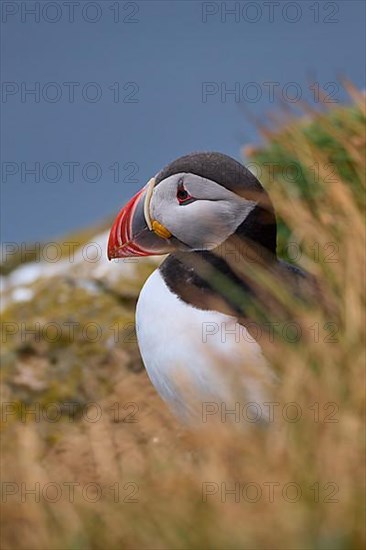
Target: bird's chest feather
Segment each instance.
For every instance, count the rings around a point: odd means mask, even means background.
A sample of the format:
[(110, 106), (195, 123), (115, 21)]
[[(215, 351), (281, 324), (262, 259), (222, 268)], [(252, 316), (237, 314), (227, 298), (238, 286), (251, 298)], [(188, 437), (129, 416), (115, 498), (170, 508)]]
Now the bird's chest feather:
[(136, 310), (136, 325), (139, 347), (149, 377), (163, 399), (181, 416), (189, 416), (198, 412), (202, 407), (202, 402), (225, 402), (229, 405), (239, 398), (243, 401), (265, 401), (263, 381), (270, 376), (268, 368), (260, 347), (234, 317), (217, 312), (198, 309), (182, 301), (167, 286), (160, 272), (156, 270), (149, 278), (141, 291)]

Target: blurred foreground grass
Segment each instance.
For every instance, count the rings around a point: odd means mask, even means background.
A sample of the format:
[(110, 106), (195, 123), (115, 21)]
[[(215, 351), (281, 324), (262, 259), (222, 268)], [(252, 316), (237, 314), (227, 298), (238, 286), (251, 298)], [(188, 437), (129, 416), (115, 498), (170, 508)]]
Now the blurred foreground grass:
[[(201, 548), (277, 548), (356, 549), (364, 547), (363, 505), (364, 501), (364, 307), (364, 240), (363, 214), (365, 162), (364, 96), (349, 86), (353, 104), (318, 113), (307, 111), (301, 120), (289, 117), (283, 128), (264, 132), (264, 146), (244, 149), (248, 160), (261, 170), (260, 178), (269, 190), (279, 217), (279, 247), (282, 254), (314, 274), (323, 284), (325, 309), (295, 311), (303, 336), (296, 342), (281, 340), (264, 345), (281, 379), (273, 399), (273, 421), (265, 429), (240, 411), (240, 422), (220, 421), (220, 409), (192, 433), (179, 426), (156, 395), (141, 366), (133, 331), (134, 306), (140, 285), (155, 265), (144, 263), (134, 266), (133, 277), (121, 278), (115, 286), (79, 286), (65, 274), (33, 283), (33, 299), (9, 304), (3, 314), (4, 323), (79, 323), (73, 338), (21, 338), (19, 332), (3, 337), (2, 512), (2, 548), (36, 549)], [(80, 327), (95, 320), (103, 328), (101, 337), (93, 343)]]

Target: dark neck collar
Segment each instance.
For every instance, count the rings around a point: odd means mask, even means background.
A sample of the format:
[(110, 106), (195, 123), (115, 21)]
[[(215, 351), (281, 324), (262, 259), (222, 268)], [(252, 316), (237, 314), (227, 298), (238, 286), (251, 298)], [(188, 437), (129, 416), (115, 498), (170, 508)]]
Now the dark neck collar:
[(258, 263), (270, 266), (277, 263), (276, 248), (276, 223), (274, 213), (257, 205), (232, 236), (214, 250), (208, 251), (177, 252), (168, 256), (160, 267), (161, 273), (169, 289), (184, 301), (201, 309), (211, 309), (221, 311), (225, 313), (243, 312), (243, 302), (244, 296), (249, 297), (253, 295), (252, 281), (246, 274), (246, 266)]
[(276, 249), (277, 245), (276, 241), (277, 237), (277, 226), (274, 211), (272, 205), (270, 205), (266, 208), (258, 204), (249, 214), (236, 231), (234, 236), (258, 251), (261, 256), (263, 252), (268, 255), (268, 258), (276, 259)]

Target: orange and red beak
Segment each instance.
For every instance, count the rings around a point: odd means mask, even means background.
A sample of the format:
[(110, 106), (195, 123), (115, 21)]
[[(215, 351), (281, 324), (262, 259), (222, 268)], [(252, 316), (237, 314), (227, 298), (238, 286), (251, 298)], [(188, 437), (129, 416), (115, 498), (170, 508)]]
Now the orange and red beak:
[(110, 232), (108, 244), (108, 257), (109, 259), (158, 255), (166, 254), (172, 251), (173, 246), (169, 239), (158, 236), (154, 231), (149, 228), (144, 215), (144, 206), (148, 185), (141, 190), (121, 209), (114, 222)]

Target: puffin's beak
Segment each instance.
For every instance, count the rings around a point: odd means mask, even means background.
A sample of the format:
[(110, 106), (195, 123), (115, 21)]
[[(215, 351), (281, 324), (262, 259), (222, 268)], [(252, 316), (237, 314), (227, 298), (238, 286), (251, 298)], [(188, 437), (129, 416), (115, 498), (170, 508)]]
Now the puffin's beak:
[[(149, 228), (145, 216), (146, 208), (145, 201), (150, 199), (152, 187), (148, 184), (131, 199), (122, 209), (117, 216), (111, 229), (108, 244), (108, 260), (118, 258), (144, 256), (160, 255), (170, 253), (174, 248), (173, 244), (169, 241), (170, 233), (166, 230), (165, 236), (157, 235), (158, 231)], [(155, 228), (154, 223), (160, 225), (157, 221), (152, 223)]]

